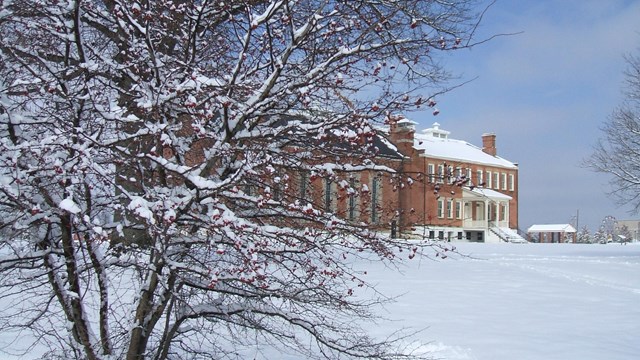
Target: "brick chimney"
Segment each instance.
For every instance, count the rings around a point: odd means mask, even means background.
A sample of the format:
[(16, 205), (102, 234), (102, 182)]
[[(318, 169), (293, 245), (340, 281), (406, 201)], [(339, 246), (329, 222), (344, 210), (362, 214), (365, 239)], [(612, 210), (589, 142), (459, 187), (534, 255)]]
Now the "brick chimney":
[(392, 122), (390, 125), (390, 132), (389, 137), (392, 143), (397, 146), (400, 151), (404, 154), (409, 154), (412, 148), (414, 143), (415, 127), (416, 123), (403, 117), (400, 120)]
[(493, 133), (486, 133), (482, 135), (482, 140), (483, 146), (482, 151), (490, 155), (495, 156), (497, 155), (496, 142), (496, 135)]

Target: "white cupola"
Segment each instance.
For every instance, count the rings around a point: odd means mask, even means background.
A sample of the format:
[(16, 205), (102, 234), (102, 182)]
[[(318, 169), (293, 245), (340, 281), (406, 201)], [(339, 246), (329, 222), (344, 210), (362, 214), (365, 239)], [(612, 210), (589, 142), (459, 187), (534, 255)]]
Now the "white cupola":
[(449, 131), (443, 130), (440, 129), (440, 124), (436, 121), (432, 126), (431, 128), (424, 129), (423, 132), (426, 135), (431, 136), (436, 138), (447, 139), (450, 133)]

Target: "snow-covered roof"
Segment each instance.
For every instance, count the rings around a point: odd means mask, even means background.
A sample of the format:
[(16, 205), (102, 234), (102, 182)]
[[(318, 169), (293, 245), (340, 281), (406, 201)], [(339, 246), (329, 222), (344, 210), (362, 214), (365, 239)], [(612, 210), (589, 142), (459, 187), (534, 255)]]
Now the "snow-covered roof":
[(400, 153), (397, 147), (392, 143), (384, 136), (378, 132), (374, 138), (374, 145), (378, 150), (377, 155), (389, 158), (398, 159), (403, 159), (404, 156)]
[(433, 127), (428, 129), (423, 130), (422, 134), (416, 133), (414, 137), (414, 148), (424, 150), (424, 156), (453, 161), (458, 162), (464, 162), (509, 168), (517, 168), (516, 164), (498, 156), (493, 156), (483, 152), (481, 148), (462, 140), (458, 140), (449, 138), (450, 131), (441, 130), (436, 122)]
[(398, 124), (402, 124), (417, 125), (417, 122), (411, 120), (406, 118), (407, 117), (404, 117), (402, 118), (395, 123)]
[(483, 188), (479, 188), (477, 187), (472, 189), (464, 189), (464, 192), (469, 193), (476, 196), (497, 200), (511, 200), (512, 198), (511, 196), (504, 194), (494, 190)]
[(575, 233), (576, 229), (572, 225), (568, 224), (537, 224), (532, 226), (528, 228), (527, 232), (531, 233), (532, 232), (556, 232)]

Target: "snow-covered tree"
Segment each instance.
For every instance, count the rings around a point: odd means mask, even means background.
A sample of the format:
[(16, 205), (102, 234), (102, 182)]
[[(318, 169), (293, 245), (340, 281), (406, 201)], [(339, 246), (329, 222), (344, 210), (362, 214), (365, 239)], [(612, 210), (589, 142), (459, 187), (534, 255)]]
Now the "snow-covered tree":
[(628, 226), (626, 225), (622, 225), (618, 230), (617, 234), (619, 239), (615, 239), (621, 242), (628, 242), (632, 241), (633, 238), (630, 230)]
[(355, 296), (358, 289), (368, 287), (365, 270), (354, 267), (354, 259), (366, 254), (382, 261), (395, 261), (398, 246), (415, 253), (417, 248), (382, 237), (366, 223), (345, 221), (305, 196), (306, 179), (333, 178), (347, 194), (366, 191), (338, 178), (353, 171), (389, 171), (374, 161), (373, 126), (391, 118), (390, 114), (432, 105), (447, 76), (438, 65), (436, 54), (470, 46), (479, 17), (470, 1), (303, 1), (251, 0), (239, 1), (0, 0), (0, 281), (2, 302), (0, 332), (31, 333), (35, 346), (47, 348), (46, 358), (125, 359), (266, 358), (270, 347), (307, 358), (401, 358), (409, 355), (391, 339), (379, 341), (368, 336), (357, 320), (370, 318), (370, 307), (385, 298)]
[(616, 218), (610, 215), (606, 215), (603, 219), (600, 227), (608, 240), (612, 240), (613, 239), (617, 229), (618, 225)]
[(596, 243), (606, 243), (608, 240), (607, 234), (603, 226), (602, 226), (598, 228), (598, 229), (593, 235), (593, 242)]
[(611, 115), (603, 127), (603, 139), (597, 144), (591, 157), (587, 161), (587, 165), (596, 171), (610, 175), (611, 192), (620, 204), (627, 204), (632, 205), (635, 212), (640, 210), (640, 70), (640, 57), (631, 55), (627, 57), (628, 68), (625, 73), (626, 79), (625, 89), (626, 99)]
[(592, 238), (589, 230), (587, 226), (586, 225), (582, 227), (582, 228), (577, 234), (577, 242), (580, 243), (592, 243)]

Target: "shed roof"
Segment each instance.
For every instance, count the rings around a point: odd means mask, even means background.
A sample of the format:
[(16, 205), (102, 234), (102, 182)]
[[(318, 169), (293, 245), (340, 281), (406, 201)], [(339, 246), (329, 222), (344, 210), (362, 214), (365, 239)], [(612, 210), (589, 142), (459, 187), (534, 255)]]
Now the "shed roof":
[(528, 233), (545, 232), (551, 232), (572, 233), (576, 233), (576, 229), (570, 224), (536, 224), (529, 227), (527, 231)]

